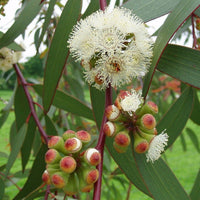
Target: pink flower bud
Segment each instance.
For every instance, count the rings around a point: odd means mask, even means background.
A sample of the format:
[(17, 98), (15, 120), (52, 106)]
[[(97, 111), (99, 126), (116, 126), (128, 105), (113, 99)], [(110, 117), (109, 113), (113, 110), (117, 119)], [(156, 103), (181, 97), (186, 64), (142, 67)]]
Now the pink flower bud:
[(116, 144), (122, 147), (127, 147), (130, 143), (130, 137), (126, 132), (122, 131), (120, 132), (116, 135), (114, 140)]
[(66, 140), (64, 146), (66, 151), (70, 153), (75, 153), (79, 151), (82, 147), (82, 142), (78, 139), (74, 137), (75, 138), (70, 138)]
[(139, 121), (141, 122), (139, 122), (141, 126), (141, 127), (146, 129), (149, 130), (154, 129), (156, 125), (156, 121), (153, 115), (149, 114), (144, 114), (146, 115), (143, 115)]
[(86, 143), (90, 142), (91, 138), (91, 136), (87, 131), (81, 130), (77, 132), (75, 133), (77, 134), (75, 134), (78, 139), (81, 140), (82, 143)]
[(70, 138), (75, 137), (75, 131), (72, 130), (68, 130), (64, 132), (62, 136), (64, 140), (66, 140)]
[(60, 161), (61, 157), (58, 151), (54, 149), (50, 149), (46, 152), (45, 157), (45, 162), (49, 164), (52, 163), (50, 164), (56, 163)]
[(50, 140), (48, 142), (48, 147), (51, 149), (55, 149), (65, 154), (66, 153), (67, 153), (65, 149), (64, 148), (64, 141), (62, 137), (58, 136), (52, 136)]
[(68, 175), (61, 172), (57, 172), (51, 176), (51, 181), (53, 185), (57, 188), (62, 188), (66, 185), (68, 181), (68, 177), (69, 177)]
[(60, 166), (61, 170), (67, 173), (71, 173), (75, 171), (77, 164), (74, 158), (70, 156), (66, 156), (62, 158), (60, 162)]
[(48, 185), (51, 184), (50, 176), (47, 170), (45, 170), (42, 176), (42, 179), (44, 183)]
[(84, 157), (86, 161), (88, 164), (96, 166), (97, 165), (101, 162), (101, 156), (98, 150), (94, 148), (89, 148), (89, 150), (88, 148), (84, 154)]
[(106, 107), (105, 111), (106, 117), (107, 117), (109, 121), (115, 121), (119, 120), (121, 114), (118, 108), (114, 105), (110, 105)]
[(86, 178), (86, 182), (89, 184), (93, 184), (94, 183), (98, 180), (99, 176), (99, 171), (97, 169), (94, 169), (90, 170), (87, 174)]

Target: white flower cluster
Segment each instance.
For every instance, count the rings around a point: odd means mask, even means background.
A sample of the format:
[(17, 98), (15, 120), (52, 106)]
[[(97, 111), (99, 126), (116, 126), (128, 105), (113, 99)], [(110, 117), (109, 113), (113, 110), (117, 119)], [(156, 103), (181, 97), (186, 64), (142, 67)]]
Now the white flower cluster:
[(110, 84), (114, 87), (130, 82), (134, 77), (143, 77), (148, 70), (152, 55), (152, 42), (142, 21), (136, 16), (132, 14), (130, 10), (123, 8), (115, 8), (111, 11), (107, 9), (104, 11), (98, 11), (89, 16), (85, 20), (80, 20), (73, 30), (68, 41), (71, 54), (78, 61), (80, 61), (85, 70), (85, 77), (88, 82), (98, 88), (103, 89), (107, 88)]
[(150, 143), (149, 149), (146, 155), (147, 159), (147, 162), (151, 161), (152, 163), (156, 160), (160, 158), (161, 154), (164, 150), (165, 146), (167, 145), (168, 139), (169, 138), (168, 134), (164, 131), (160, 134), (155, 136)]
[(14, 52), (10, 49), (6, 47), (4, 47), (0, 49), (0, 70), (5, 71), (3, 72), (10, 70), (12, 67), (14, 63), (18, 62), (18, 61), (20, 57), (19, 53)]

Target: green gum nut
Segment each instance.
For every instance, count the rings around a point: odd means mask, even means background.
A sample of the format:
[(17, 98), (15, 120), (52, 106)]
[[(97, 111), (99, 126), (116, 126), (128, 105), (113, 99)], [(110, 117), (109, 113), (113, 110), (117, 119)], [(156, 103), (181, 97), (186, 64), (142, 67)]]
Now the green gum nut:
[(62, 136), (64, 140), (65, 141), (70, 138), (75, 137), (75, 131), (71, 130), (68, 130), (64, 132)]
[(134, 148), (135, 152), (140, 153), (145, 153), (149, 148), (149, 142), (144, 138), (143, 138), (135, 132), (134, 133)]
[(64, 154), (65, 154), (69, 153), (65, 150), (64, 145), (64, 141), (62, 137), (58, 136), (52, 136), (50, 140), (48, 142), (48, 147), (51, 149), (55, 149), (60, 152)]
[(86, 144), (90, 142), (91, 140), (91, 136), (87, 131), (81, 130), (77, 132), (76, 131), (75, 136), (84, 144)]
[(127, 151), (128, 147), (129, 146), (124, 146), (126, 147), (118, 145), (114, 140), (113, 145), (114, 149), (119, 153), (125, 153)]
[(139, 128), (143, 129), (144, 130), (151, 130), (155, 128), (156, 126), (156, 120), (153, 115), (149, 114), (144, 114), (141, 118), (137, 119), (136, 124), (137, 126), (138, 124)]
[(69, 175), (60, 171), (61, 172), (58, 172), (54, 173), (51, 177), (51, 183), (57, 188), (62, 188), (66, 186), (68, 182), (69, 176)]
[(141, 117), (143, 115), (148, 113), (153, 115), (155, 116), (158, 112), (158, 107), (154, 102), (150, 101), (149, 101), (145, 103), (141, 108), (136, 111), (136, 115), (139, 117)]
[(45, 162), (49, 164), (54, 164), (59, 162), (61, 158), (61, 157), (58, 151), (54, 149), (50, 149), (46, 152), (45, 157)]

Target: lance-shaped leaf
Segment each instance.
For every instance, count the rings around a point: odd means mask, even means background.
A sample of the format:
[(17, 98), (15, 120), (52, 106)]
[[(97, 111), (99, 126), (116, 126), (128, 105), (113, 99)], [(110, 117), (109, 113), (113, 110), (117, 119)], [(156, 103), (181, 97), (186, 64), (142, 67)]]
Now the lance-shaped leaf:
[(179, 4), (180, 0), (153, 0), (149, 1), (143, 0), (137, 1), (139, 0), (130, 0), (122, 6), (131, 9), (133, 9), (133, 13), (140, 17), (142, 19), (146, 22), (159, 17), (172, 11), (177, 4), (178, 2)]
[[(55, 96), (53, 101), (53, 105), (56, 106), (56, 107), (67, 111), (80, 116), (93, 120), (92, 110), (86, 105), (85, 104), (74, 97), (66, 93), (59, 90), (56, 90)], [(36, 92), (40, 95), (42, 95), (42, 86), (36, 85), (35, 84), (34, 88)]]
[(42, 31), (39, 37), (37, 45), (37, 50), (38, 50), (41, 43), (45, 34), (46, 30), (47, 29), (50, 22), (52, 13), (53, 13), (54, 7), (56, 3), (57, 0), (51, 0), (49, 3), (49, 5), (45, 16), (45, 20), (43, 24)]
[(181, 133), (181, 132), (185, 126), (187, 121), (190, 116), (192, 109), (193, 105), (194, 97), (193, 89), (191, 87), (187, 87), (182, 94), (170, 108), (160, 121), (157, 126), (158, 133), (159, 133), (166, 129), (166, 131), (169, 136), (168, 147), (172, 145), (177, 138)]
[(2, 178), (0, 178), (0, 199), (3, 199), (5, 190), (5, 186), (4, 182)]
[(1, 48), (10, 44), (14, 41), (14, 39), (24, 32), (26, 28), (36, 16), (40, 10), (42, 6), (42, 4), (40, 4), (40, 0), (30, 0), (24, 2), (23, 7), (19, 15), (16, 19), (14, 23), (8, 30), (0, 39), (0, 48)]
[(200, 55), (199, 50), (197, 50), (189, 48), (176, 45), (168, 45), (165, 50), (158, 64), (157, 69), (162, 72), (167, 74), (177, 79), (194, 87), (199, 88), (200, 88)]
[(200, 153), (200, 146), (198, 138), (196, 134), (200, 134), (198, 132), (195, 134), (192, 129), (188, 128), (187, 127), (186, 131), (188, 134), (191, 140), (197, 151), (198, 152)]
[(176, 31), (190, 15), (194, 10), (198, 8), (199, 4), (199, 0), (192, 0), (194, 1), (188, 0), (183, 0), (175, 7), (173, 11), (167, 18), (165, 22), (159, 32), (156, 41), (154, 45), (152, 63), (148, 73), (147, 74), (145, 78), (145, 80), (143, 88), (143, 96), (146, 96), (148, 92), (155, 69), (166, 46), (168, 42), (173, 35)]
[(21, 127), (17, 133), (15, 138), (15, 142), (13, 143), (11, 152), (9, 156), (8, 161), (6, 165), (6, 171), (5, 176), (7, 176), (11, 168), (15, 161), (24, 141), (27, 130), (28, 125), (26, 122), (25, 124), (21, 126)]
[(22, 199), (41, 185), (42, 181), (42, 175), (45, 169), (46, 164), (44, 160), (44, 156), (47, 150), (47, 146), (46, 145), (42, 145), (40, 148), (39, 152), (38, 152), (34, 162), (32, 168), (30, 172), (30, 174), (25, 184), (18, 194), (15, 196), (14, 200), (20, 200)]
[(49, 51), (48, 56), (46, 63), (45, 69), (43, 95), (43, 102), (44, 108), (47, 112), (48, 111), (53, 100), (55, 94), (56, 88), (60, 79), (62, 72), (65, 66), (68, 55), (69, 54), (67, 44), (68, 37), (72, 29), (73, 25), (77, 22), (80, 12), (81, 4), (81, 0), (69, 0), (66, 4), (64, 10), (63, 10), (52, 40)]
[(198, 173), (192, 189), (190, 195), (191, 200), (199, 200), (200, 194), (200, 188), (199, 190), (200, 186), (200, 169)]
[(193, 91), (195, 92), (194, 97), (194, 104), (192, 112), (190, 118), (193, 122), (199, 125), (200, 125), (200, 103), (197, 95), (197, 91)]

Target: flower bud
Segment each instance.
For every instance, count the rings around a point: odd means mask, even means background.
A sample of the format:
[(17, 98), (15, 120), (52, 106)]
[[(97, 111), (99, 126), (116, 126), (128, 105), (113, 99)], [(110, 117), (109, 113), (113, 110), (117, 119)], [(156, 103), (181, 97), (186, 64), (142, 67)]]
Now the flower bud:
[(62, 136), (64, 140), (65, 141), (70, 138), (75, 137), (75, 131), (71, 130), (68, 130), (64, 132)]
[(98, 150), (94, 148), (89, 148), (89, 150), (88, 148), (84, 154), (85, 161), (89, 164), (92, 165), (96, 166), (97, 165), (101, 162), (101, 156)]
[(60, 166), (61, 170), (67, 173), (71, 173), (75, 171), (77, 164), (74, 158), (70, 156), (66, 156), (62, 158), (60, 162)]
[(75, 134), (78, 139), (83, 143), (85, 143), (83, 144), (87, 143), (91, 141), (91, 135), (86, 131), (83, 130), (76, 132), (76, 134)]
[(146, 114), (142, 116), (137, 122), (138, 126), (139, 125), (144, 129), (150, 130), (155, 128), (156, 124), (156, 121), (153, 115), (149, 114)]
[(142, 106), (140, 110), (139, 108), (137, 112), (136, 110), (136, 115), (139, 117), (143, 115), (149, 113), (147, 114), (151, 114), (154, 115), (158, 113), (158, 107), (154, 102), (150, 101), (149, 101), (145, 103), (146, 104)]
[(74, 137), (75, 138), (70, 138), (66, 140), (64, 145), (65, 149), (68, 153), (75, 153), (79, 151), (82, 147), (82, 142), (78, 139)]
[(55, 149), (65, 154), (67, 153), (67, 152), (64, 147), (64, 141), (62, 137), (58, 136), (52, 136), (50, 140), (48, 142), (48, 147), (51, 149)]
[(88, 185), (87, 185), (81, 188), (80, 187), (81, 192), (89, 192), (93, 189), (94, 185), (92, 184)]
[(127, 147), (130, 143), (130, 136), (124, 131), (119, 132), (115, 137), (114, 140), (116, 144), (122, 147)]
[(104, 133), (108, 136), (111, 137), (113, 136), (118, 132), (124, 128), (124, 126), (120, 124), (108, 121), (108, 122), (105, 123), (103, 129)]
[(54, 164), (48, 164), (46, 165), (46, 169), (48, 172), (50, 176), (50, 177), (55, 173), (60, 171), (60, 167), (58, 163)]
[(62, 188), (66, 185), (68, 181), (69, 175), (62, 172), (58, 172), (54, 173), (51, 177), (51, 181), (53, 185), (57, 188)]
[(60, 161), (61, 157), (58, 151), (54, 149), (50, 149), (46, 152), (45, 157), (45, 162), (49, 164), (51, 163), (52, 164), (56, 163)]
[(110, 105), (106, 107), (105, 112), (106, 116), (109, 121), (116, 121), (120, 120), (121, 114), (118, 108), (114, 105)]
[(99, 171), (96, 169), (92, 169), (88, 171), (86, 175), (86, 181), (88, 184), (92, 184), (96, 182), (98, 180), (99, 176)]
[(50, 176), (47, 170), (46, 169), (42, 175), (42, 179), (44, 183), (48, 185), (51, 184)]
[(128, 146), (124, 146), (126, 147), (118, 145), (114, 140), (113, 145), (113, 146), (118, 153), (123, 153), (127, 151)]
[(149, 148), (149, 144), (147, 140), (141, 137), (135, 132), (134, 135), (134, 148), (135, 152), (140, 153), (145, 153)]

